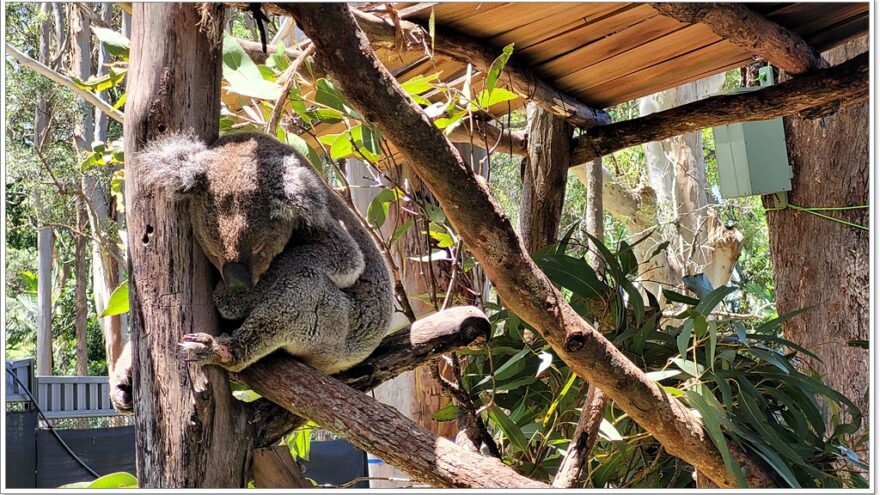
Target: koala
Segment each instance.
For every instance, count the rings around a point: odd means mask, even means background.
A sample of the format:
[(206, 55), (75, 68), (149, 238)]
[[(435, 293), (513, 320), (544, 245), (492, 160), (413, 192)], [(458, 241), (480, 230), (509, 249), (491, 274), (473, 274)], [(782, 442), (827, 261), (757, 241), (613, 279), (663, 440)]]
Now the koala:
[[(328, 375), (345, 370), (366, 359), (386, 335), (393, 309), (393, 296), (390, 270), (373, 239), (350, 210), (298, 151), (268, 136), (254, 132), (225, 135), (209, 146), (190, 136), (175, 134), (153, 141), (137, 156), (147, 185), (163, 189), (172, 200), (188, 200), (194, 235), (221, 278), (212, 297), (221, 317), (242, 322), (231, 334), (214, 336), (202, 332), (184, 335), (179, 344), (183, 359), (196, 363), (218, 365), (237, 372), (276, 350), (283, 350)], [(119, 398), (117, 408), (122, 410), (131, 400), (130, 389), (115, 388), (111, 395)], [(117, 376), (115, 384), (126, 385)]]

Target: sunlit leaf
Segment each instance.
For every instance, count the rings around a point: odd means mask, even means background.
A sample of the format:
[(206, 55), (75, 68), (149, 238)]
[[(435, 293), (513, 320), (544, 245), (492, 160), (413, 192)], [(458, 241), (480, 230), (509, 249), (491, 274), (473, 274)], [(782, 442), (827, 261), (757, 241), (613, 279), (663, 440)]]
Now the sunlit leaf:
[(129, 290), (128, 279), (119, 285), (112, 293), (104, 310), (98, 317), (104, 317), (127, 313), (129, 310)]
[(96, 37), (106, 48), (111, 55), (127, 59), (129, 55), (130, 44), (130, 40), (120, 33), (111, 29), (92, 24), (89, 26)]
[(492, 93), (496, 86), (498, 78), (506, 65), (514, 49), (514, 43), (510, 43), (503, 49), (502, 54), (497, 57), (493, 62), (487, 74), (486, 79), (485, 90), (490, 94)]
[(431, 415), (431, 419), (435, 421), (442, 422), (451, 421), (457, 418), (460, 412), (460, 408), (453, 403), (448, 404)]

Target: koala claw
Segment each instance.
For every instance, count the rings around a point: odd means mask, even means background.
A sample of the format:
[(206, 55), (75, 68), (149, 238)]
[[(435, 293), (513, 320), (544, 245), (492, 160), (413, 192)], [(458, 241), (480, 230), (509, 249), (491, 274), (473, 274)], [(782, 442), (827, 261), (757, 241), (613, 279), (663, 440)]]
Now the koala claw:
[(213, 336), (203, 333), (185, 334), (178, 345), (181, 349), (184, 361), (193, 362), (200, 364), (229, 364), (232, 360), (232, 354), (227, 346), (218, 342)]

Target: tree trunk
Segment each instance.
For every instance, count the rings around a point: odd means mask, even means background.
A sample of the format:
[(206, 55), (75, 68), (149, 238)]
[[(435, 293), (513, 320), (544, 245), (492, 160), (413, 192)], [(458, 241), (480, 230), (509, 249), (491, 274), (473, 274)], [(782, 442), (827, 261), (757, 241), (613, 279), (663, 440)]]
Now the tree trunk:
[[(99, 243), (93, 242), (91, 251), (93, 288), (96, 309), (99, 313), (104, 310), (112, 292), (120, 283), (124, 270)], [(111, 220), (118, 222), (121, 230), (124, 219), (123, 214), (117, 214), (115, 218), (111, 218), (112, 198), (106, 181), (93, 175), (85, 175), (82, 180), (82, 187), (89, 200), (96, 218), (92, 221), (92, 229), (105, 229), (105, 223)], [(113, 315), (99, 319), (105, 341), (105, 347), (108, 370), (111, 374), (124, 346), (127, 320), (125, 315)], [(94, 141), (107, 141), (109, 119), (105, 113), (96, 108), (94, 115)], [(97, 77), (108, 73), (107, 65), (111, 60), (111, 56), (102, 42), (99, 46)], [(102, 3), (100, 9), (100, 18), (109, 24), (112, 18), (112, 3)], [(98, 93), (99, 98), (106, 101), (108, 92), (104, 91)]]
[[(76, 375), (83, 376), (88, 375), (87, 329), (88, 309), (87, 291), (88, 277), (88, 266), (86, 255), (86, 236), (76, 234), (74, 239), (75, 245), (75, 323), (76, 345)], [(78, 232), (83, 232), (86, 225), (85, 213), (82, 198), (77, 197), (75, 202), (76, 214), (76, 224)]]
[(53, 375), (52, 350), (52, 331), (51, 327), (52, 313), (52, 285), (51, 281), (52, 271), (52, 257), (55, 237), (52, 228), (43, 226), (38, 230), (38, 308), (37, 341), (37, 375)]
[[(784, 336), (818, 355), (820, 363), (801, 355), (805, 364), (823, 374), (827, 385), (845, 394), (869, 417), (869, 350), (847, 346), (849, 340), (870, 340), (869, 259), (869, 232), (792, 209), (768, 211), (768, 220), (771, 258), (774, 271), (778, 314), (783, 314), (803, 307), (816, 306), (807, 313), (783, 324)], [(840, 110), (834, 115), (814, 120), (805, 120), (795, 116), (784, 119), (789, 161), (793, 169), (792, 190), (789, 194), (789, 203), (803, 207), (833, 207), (867, 205), (869, 201), (869, 106), (867, 102)], [(868, 50), (867, 37), (825, 52), (826, 59), (834, 65)], [(820, 212), (860, 225), (868, 225), (870, 211), (866, 208), (847, 211)], [(867, 432), (866, 418), (860, 432)]]
[(239, 412), (241, 405), (231, 396), (225, 372), (218, 367), (187, 364), (180, 360), (176, 344), (184, 333), (217, 332), (217, 322), (211, 298), (211, 267), (193, 236), (186, 204), (169, 202), (163, 193), (141, 187), (144, 166), (134, 158), (145, 143), (164, 133), (190, 131), (208, 143), (216, 139), (219, 125), (223, 5), (134, 3), (129, 82), (124, 129), (127, 160), (126, 195), (128, 202), (130, 321), (133, 339), (133, 378), (138, 480), (141, 488), (244, 487), (250, 442), (241, 434), (247, 431), (247, 418)]
[(519, 230), (527, 251), (531, 253), (556, 241), (558, 233), (565, 193), (573, 127), (564, 120), (544, 110), (533, 102), (527, 106), (528, 132), (528, 157), (522, 179), (522, 193), (520, 205)]
[[(37, 357), (36, 370), (38, 375), (53, 375), (52, 350), (52, 333), (51, 329), (52, 311), (52, 256), (54, 249), (54, 233), (51, 227), (42, 226), (38, 232), (38, 303), (37, 326)], [(49, 107), (45, 99), (39, 98), (37, 102), (37, 107), (34, 124), (34, 146), (39, 149), (43, 145), (44, 134), (48, 132), (49, 114)], [(51, 30), (51, 25), (47, 16), (41, 27), (40, 34), (39, 61), (45, 64), (49, 62), (49, 49)], [(38, 189), (34, 196), (36, 212), (44, 222), (46, 217)], [(41, 14), (48, 16), (51, 4), (43, 2), (40, 6)]]

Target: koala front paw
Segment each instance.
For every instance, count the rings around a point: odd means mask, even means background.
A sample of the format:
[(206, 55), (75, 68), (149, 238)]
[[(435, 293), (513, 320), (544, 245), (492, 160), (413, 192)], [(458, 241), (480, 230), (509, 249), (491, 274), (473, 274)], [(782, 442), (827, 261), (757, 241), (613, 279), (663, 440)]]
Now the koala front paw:
[(233, 357), (231, 352), (228, 346), (217, 341), (213, 336), (203, 333), (192, 333), (183, 336), (179, 344), (183, 360), (189, 362), (194, 362), (201, 365), (211, 364), (215, 364), (223, 366), (232, 363)]

